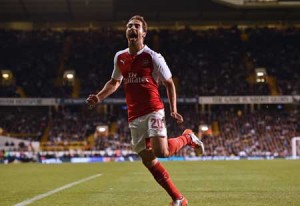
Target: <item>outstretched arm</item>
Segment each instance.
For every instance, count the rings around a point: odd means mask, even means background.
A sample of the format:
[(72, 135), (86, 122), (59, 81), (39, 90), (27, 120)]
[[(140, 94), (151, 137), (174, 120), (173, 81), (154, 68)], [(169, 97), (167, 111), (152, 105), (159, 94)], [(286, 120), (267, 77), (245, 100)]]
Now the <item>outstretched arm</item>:
[(182, 123), (183, 121), (183, 117), (178, 113), (177, 112), (177, 104), (176, 93), (176, 89), (172, 78), (169, 79), (162, 82), (165, 87), (166, 88), (169, 101), (170, 107), (171, 116), (175, 119), (176, 119), (177, 123)]
[(104, 99), (116, 91), (120, 85), (121, 81), (122, 80), (116, 80), (112, 78), (107, 82), (101, 91), (96, 94), (90, 94), (86, 101), (90, 106), (95, 106), (96, 104)]

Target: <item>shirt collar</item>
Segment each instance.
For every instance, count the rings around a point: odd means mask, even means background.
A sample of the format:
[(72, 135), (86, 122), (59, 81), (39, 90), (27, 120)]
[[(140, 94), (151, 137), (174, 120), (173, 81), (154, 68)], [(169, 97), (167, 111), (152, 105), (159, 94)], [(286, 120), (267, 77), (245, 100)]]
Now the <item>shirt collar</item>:
[[(138, 51), (136, 55), (140, 55), (143, 51), (144, 52), (145, 49), (149, 47), (147, 45), (143, 45), (145, 46), (140, 50)], [(127, 50), (130, 55), (129, 49), (129, 47)]]

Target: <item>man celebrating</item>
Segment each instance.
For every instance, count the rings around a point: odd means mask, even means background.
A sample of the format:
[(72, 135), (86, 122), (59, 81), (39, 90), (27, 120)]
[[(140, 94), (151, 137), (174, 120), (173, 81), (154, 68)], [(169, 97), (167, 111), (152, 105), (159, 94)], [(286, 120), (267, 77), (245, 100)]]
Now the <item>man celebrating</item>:
[(170, 206), (186, 206), (188, 203), (187, 199), (181, 194), (172, 181), (167, 171), (157, 159), (157, 157), (167, 157), (171, 156), (181, 149), (185, 144), (199, 149), (202, 154), (204, 151), (204, 146), (200, 139), (198, 139), (190, 129), (186, 129), (181, 136), (169, 139), (167, 137), (167, 131), (165, 122), (164, 105), (160, 97), (158, 88), (160, 82), (165, 86), (167, 93), (170, 106), (171, 117), (175, 119), (179, 124), (183, 122), (183, 117), (177, 112), (176, 91), (170, 70), (161, 54), (156, 53), (144, 44), (144, 40), (147, 32), (147, 24), (143, 17), (136, 15), (129, 20), (126, 26), (126, 37), (128, 41), (128, 48), (117, 52), (114, 59), (114, 68), (111, 79), (105, 85), (99, 93), (89, 95), (86, 101), (89, 105), (94, 106), (105, 98), (114, 93), (123, 81), (124, 85), (128, 110), (128, 116), (129, 126), (131, 133), (133, 150), (141, 157), (143, 163), (151, 173), (156, 181), (165, 189), (172, 199)]

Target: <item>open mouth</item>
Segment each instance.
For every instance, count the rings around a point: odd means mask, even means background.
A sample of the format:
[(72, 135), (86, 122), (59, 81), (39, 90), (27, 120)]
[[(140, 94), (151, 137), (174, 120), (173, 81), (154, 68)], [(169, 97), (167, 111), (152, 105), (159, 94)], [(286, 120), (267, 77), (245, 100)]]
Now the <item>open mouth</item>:
[(138, 35), (135, 33), (129, 33), (128, 37), (130, 40), (134, 40), (138, 38)]

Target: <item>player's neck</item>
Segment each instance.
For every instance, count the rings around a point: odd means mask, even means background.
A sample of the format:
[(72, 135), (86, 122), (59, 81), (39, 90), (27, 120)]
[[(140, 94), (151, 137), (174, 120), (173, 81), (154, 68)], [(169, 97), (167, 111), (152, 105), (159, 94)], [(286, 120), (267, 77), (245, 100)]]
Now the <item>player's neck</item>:
[(128, 45), (129, 51), (129, 53), (132, 55), (136, 54), (141, 50), (143, 49), (145, 45), (142, 43), (137, 43), (139, 44), (136, 44), (132, 45), (134, 44), (130, 44)]

